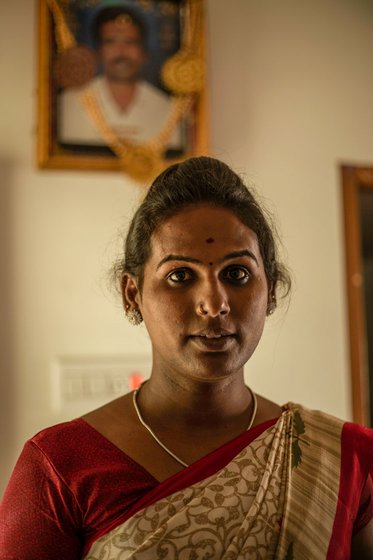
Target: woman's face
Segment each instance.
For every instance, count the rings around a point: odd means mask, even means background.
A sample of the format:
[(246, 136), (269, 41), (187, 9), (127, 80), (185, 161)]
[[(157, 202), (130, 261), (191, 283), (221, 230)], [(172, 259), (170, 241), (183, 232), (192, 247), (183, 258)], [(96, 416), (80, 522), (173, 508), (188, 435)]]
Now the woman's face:
[(231, 211), (206, 204), (199, 204), (188, 207), (169, 218), (153, 234), (151, 240), (151, 254), (145, 266), (142, 291), (137, 290), (134, 279), (127, 284), (134, 295), (151, 339), (153, 350), (153, 374), (157, 371), (170, 375), (179, 374), (201, 380), (210, 380), (228, 377), (241, 372), (244, 365), (253, 353), (261, 337), (265, 321), (269, 290), (256, 234), (250, 229)]

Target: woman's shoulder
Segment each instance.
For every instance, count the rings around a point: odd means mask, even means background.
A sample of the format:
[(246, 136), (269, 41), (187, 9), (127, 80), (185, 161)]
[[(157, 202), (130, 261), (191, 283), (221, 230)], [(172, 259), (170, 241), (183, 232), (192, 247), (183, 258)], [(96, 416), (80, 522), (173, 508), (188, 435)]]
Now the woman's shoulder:
[[(26, 442), (21, 457), (26, 458), (31, 458), (33, 462), (43, 464), (47, 468), (51, 469), (59, 473), (63, 476), (80, 469), (83, 462), (90, 456), (94, 454), (94, 449), (99, 450), (102, 448), (101, 436), (92, 429), (82, 418), (77, 418), (72, 420), (56, 424), (43, 429), (37, 433)], [(100, 451), (97, 451), (96, 458), (100, 455)]]
[(98, 442), (102, 445), (105, 438), (100, 430), (96, 429), (94, 418), (113, 417), (112, 411), (118, 407), (118, 403), (124, 414), (126, 407), (123, 403), (124, 397), (120, 398), (110, 402), (95, 410), (93, 410), (77, 418), (59, 423), (45, 428), (36, 433), (27, 443), (32, 443), (43, 449), (49, 449), (57, 446), (61, 451), (61, 446), (68, 446), (80, 448), (86, 445), (92, 446)]
[(291, 402), (288, 402), (282, 407), (285, 412), (288, 412), (295, 416), (299, 415), (305, 418), (309, 421), (319, 422), (326, 425), (331, 424), (343, 426), (346, 425), (350, 425), (352, 429), (368, 433), (373, 431), (372, 429), (356, 423), (354, 423), (323, 410), (311, 408), (303, 404)]
[(67, 436), (74, 434), (75, 435), (79, 434), (85, 431), (86, 425), (84, 421), (80, 418), (76, 418), (69, 420), (58, 423), (44, 428), (39, 431), (28, 440), (31, 442), (41, 444), (49, 442), (66, 435)]
[(50, 462), (58, 470), (64, 471), (80, 469), (82, 463), (85, 464), (88, 460), (92, 466), (100, 463), (103, 461), (117, 463), (122, 463), (126, 458), (122, 451), (108, 438), (104, 432), (97, 428), (93, 422), (89, 421), (91, 413), (94, 418), (95, 410), (93, 412), (82, 417), (59, 423), (43, 429), (37, 433), (26, 442), (25, 448), (32, 448)]
[(353, 422), (345, 422), (343, 429), (342, 445), (347, 449), (353, 450), (355, 456), (363, 457), (365, 461), (370, 465), (370, 471), (373, 476), (373, 429)]
[(353, 455), (364, 459), (373, 464), (373, 429), (363, 425), (343, 419), (326, 412), (309, 408), (303, 405), (290, 402), (283, 406), (285, 411), (290, 411), (293, 417), (293, 423), (297, 427), (303, 423), (304, 429), (310, 433), (322, 433), (326, 440), (330, 441), (332, 439), (339, 441), (343, 451), (348, 449), (349, 455)]
[(32, 445), (38, 448), (47, 455), (55, 453), (60, 453), (67, 448), (77, 448), (81, 449), (87, 443), (91, 442), (95, 435), (91, 427), (81, 418), (75, 418), (75, 419), (59, 423), (45, 428), (38, 432), (26, 442), (26, 445)]
[(289, 402), (282, 407), (285, 409), (294, 411), (297, 410), (308, 415), (312, 417), (323, 419), (327, 422), (335, 422), (343, 424), (347, 426), (351, 429), (369, 436), (373, 435), (373, 428), (369, 427), (353, 421), (342, 418), (331, 413), (326, 411), (312, 408), (302, 404), (291, 402)]

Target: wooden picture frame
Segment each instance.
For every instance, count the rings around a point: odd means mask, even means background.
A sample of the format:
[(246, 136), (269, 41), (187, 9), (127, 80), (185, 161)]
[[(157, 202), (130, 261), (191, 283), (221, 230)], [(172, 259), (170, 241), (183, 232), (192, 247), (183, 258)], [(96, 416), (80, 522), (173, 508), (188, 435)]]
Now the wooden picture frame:
[[(123, 171), (138, 181), (148, 181), (168, 165), (194, 155), (208, 154), (208, 127), (203, 0), (119, 0), (115, 2), (104, 0), (38, 0), (38, 56), (37, 163), (40, 168)], [(118, 30), (123, 32), (128, 22), (134, 26), (138, 17), (145, 26), (146, 61), (141, 68), (141, 75), (138, 79), (146, 88), (136, 119), (131, 125), (126, 119), (131, 113), (137, 98), (128, 109), (117, 111), (126, 116), (119, 129), (119, 122), (111, 122), (105, 99), (95, 87), (99, 81), (109, 83), (108, 71), (105, 65), (102, 23), (97, 24), (97, 16), (114, 4), (127, 10), (135, 17), (120, 14), (115, 21)], [(162, 100), (162, 107), (149, 99), (148, 91), (151, 87)], [(99, 138), (89, 137), (93, 128)], [(74, 126), (69, 130), (70, 122)]]
[(373, 193), (373, 168), (349, 165), (343, 165), (341, 168), (342, 196), (344, 220), (346, 285), (348, 320), (350, 371), (353, 420), (358, 423), (369, 426), (371, 425), (371, 414), (372, 406), (370, 394), (371, 394), (368, 364), (368, 343), (364, 285), (363, 248), (360, 195), (362, 191), (368, 190)]

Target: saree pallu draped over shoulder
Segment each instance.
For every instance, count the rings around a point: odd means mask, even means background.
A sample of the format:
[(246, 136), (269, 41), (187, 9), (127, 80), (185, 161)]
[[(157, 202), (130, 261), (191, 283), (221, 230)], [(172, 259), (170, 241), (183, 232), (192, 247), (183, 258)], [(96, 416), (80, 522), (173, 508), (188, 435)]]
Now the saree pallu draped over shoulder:
[[(333, 417), (295, 405), (288, 404), (279, 419), (250, 441), (249, 432), (238, 437), (242, 445), (234, 457), (209, 476), (198, 475), (199, 461), (154, 489), (130, 512), (106, 529), (105, 534), (98, 535), (85, 554), (84, 560), (142, 560), (161, 559), (195, 560), (199, 559), (312, 560), (347, 558), (341, 550), (335, 555), (329, 556), (339, 497), (341, 461), (341, 437), (344, 423)], [(224, 446), (204, 459), (215, 461), (217, 454), (225, 455)], [(348, 551), (351, 536), (345, 535)]]

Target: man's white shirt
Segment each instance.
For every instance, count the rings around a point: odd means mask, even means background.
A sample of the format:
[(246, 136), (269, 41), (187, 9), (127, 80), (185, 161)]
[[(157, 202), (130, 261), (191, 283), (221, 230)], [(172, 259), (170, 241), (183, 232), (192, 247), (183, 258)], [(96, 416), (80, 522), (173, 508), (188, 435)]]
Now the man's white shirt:
[[(99, 75), (83, 88), (71, 88), (64, 91), (58, 96), (58, 138), (62, 143), (84, 145), (101, 145), (106, 144), (102, 136), (81, 100), (81, 94), (89, 91), (93, 92), (106, 123), (119, 137), (133, 143), (139, 144), (151, 139), (161, 131), (168, 118), (171, 108), (171, 99), (167, 94), (145, 81), (138, 82), (134, 99), (126, 110), (121, 109), (112, 97), (105, 76)], [(180, 130), (179, 125), (168, 143), (170, 147), (181, 148)]]

